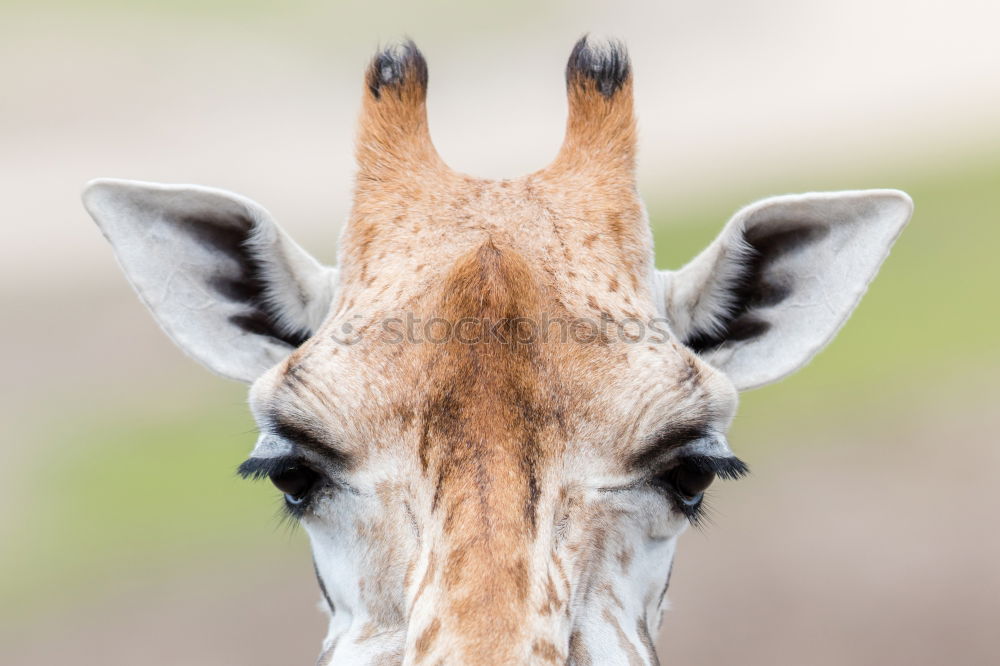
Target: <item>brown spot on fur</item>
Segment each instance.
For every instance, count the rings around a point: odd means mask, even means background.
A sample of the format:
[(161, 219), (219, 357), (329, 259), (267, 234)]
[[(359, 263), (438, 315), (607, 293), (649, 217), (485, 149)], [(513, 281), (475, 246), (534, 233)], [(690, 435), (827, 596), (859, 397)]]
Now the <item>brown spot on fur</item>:
[(409, 428), (413, 422), (415, 415), (413, 408), (408, 405), (398, 405), (396, 408), (396, 414), (399, 419), (404, 430), (409, 429)]
[(682, 385), (691, 383), (696, 386), (701, 383), (701, 369), (700, 364), (694, 355), (688, 352), (683, 355), (684, 362), (683, 373), (678, 382)]
[(636, 646), (629, 638), (621, 626), (618, 620), (610, 610), (604, 609), (603, 620), (614, 629), (618, 639), (619, 645), (627, 657), (629, 666), (646, 666)]
[(369, 621), (364, 624), (361, 631), (355, 641), (357, 643), (365, 643), (378, 633), (378, 626), (374, 623)]
[(441, 622), (438, 618), (434, 618), (423, 632), (419, 636), (415, 644), (415, 656), (416, 660), (423, 659), (433, 646), (441, 626)]
[(625, 226), (622, 217), (622, 213), (614, 212), (608, 215), (607, 228), (615, 247), (621, 248), (625, 233)]
[(618, 556), (618, 561), (623, 574), (627, 574), (635, 551), (630, 547), (623, 547)]
[(613, 587), (609, 582), (605, 582), (600, 585), (600, 590), (618, 609), (624, 610), (624, 604), (615, 592)]
[(415, 606), (418, 601), (434, 577), (436, 568), (436, 561), (432, 556), (428, 563), (426, 570), (413, 599), (411, 606)]
[(574, 666), (593, 666), (593, 662), (579, 631), (572, 631), (569, 643), (569, 656), (568, 663)]
[(566, 660), (561, 653), (552, 642), (544, 639), (536, 639), (532, 647), (532, 654), (542, 660), (552, 663), (560, 664)]
[(561, 602), (556, 585), (551, 573), (546, 576), (545, 597), (539, 611), (542, 615), (551, 615), (557, 613), (561, 606)]
[(653, 641), (650, 635), (648, 627), (645, 621), (641, 617), (637, 621), (637, 626), (636, 630), (641, 640), (649, 658), (649, 666), (659, 666), (660, 662), (657, 655)]

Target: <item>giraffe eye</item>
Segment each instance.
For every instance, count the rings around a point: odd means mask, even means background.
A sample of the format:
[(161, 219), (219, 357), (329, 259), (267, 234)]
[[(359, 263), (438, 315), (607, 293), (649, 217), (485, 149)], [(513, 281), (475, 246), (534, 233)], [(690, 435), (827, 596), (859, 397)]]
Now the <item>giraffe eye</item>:
[(270, 473), (269, 477), (273, 485), (284, 494), (286, 501), (293, 506), (299, 506), (303, 504), (319, 478), (317, 473), (307, 467), (299, 466), (295, 466)]
[(681, 501), (689, 505), (697, 504), (715, 479), (715, 472), (702, 465), (692, 464), (684, 462), (664, 474), (663, 478), (680, 497)]
[(691, 458), (682, 461), (654, 478), (654, 485), (667, 493), (676, 503), (681, 511), (690, 517), (697, 511), (704, 497), (704, 493), (716, 478), (716, 473), (710, 466), (703, 464), (699, 458)]
[(291, 517), (298, 518), (304, 515), (317, 491), (327, 483), (327, 477), (297, 456), (292, 455), (275, 458), (264, 457), (260, 458), (252, 457), (242, 463), (237, 471), (240, 476), (247, 479), (259, 479), (268, 478), (272, 483), (284, 496), (284, 508)]
[(717, 477), (724, 479), (737, 479), (749, 473), (748, 466), (736, 457), (718, 457), (695, 455), (683, 458), (673, 466), (652, 478), (652, 484), (672, 499), (679, 510), (693, 521), (697, 520), (705, 492)]

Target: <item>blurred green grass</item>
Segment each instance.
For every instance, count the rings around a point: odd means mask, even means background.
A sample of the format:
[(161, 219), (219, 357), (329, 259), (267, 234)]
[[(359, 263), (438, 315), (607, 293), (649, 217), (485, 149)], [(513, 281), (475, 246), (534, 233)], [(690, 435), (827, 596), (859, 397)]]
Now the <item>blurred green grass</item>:
[[(233, 473), (255, 439), (241, 386), (219, 381), (210, 398), (191, 397), (180, 414), (149, 408), (158, 398), (154, 392), (126, 411), (108, 405), (104, 411), (66, 414), (57, 425), (38, 425), (30, 436), (45, 454), (34, 457), (18, 481), (24, 501), (11, 522), (0, 557), (0, 616), (22, 615), (113, 583), (122, 571), (131, 576), (159, 576), (217, 553), (252, 553), (276, 547), (276, 493), (264, 484), (255, 486), (238, 480)], [(781, 191), (843, 189), (877, 185), (906, 189), (916, 201), (916, 214), (851, 321), (830, 348), (798, 375), (775, 386), (746, 395), (733, 439), (777, 448), (789, 442), (794, 429), (848, 416), (854, 419), (900, 418), (900, 407), (925, 393), (962, 385), (963, 378), (997, 367), (998, 275), (995, 253), (1000, 237), (997, 221), (1000, 157), (936, 165), (934, 169), (781, 180)], [(660, 267), (678, 267), (700, 250), (739, 206), (775, 189), (775, 183), (759, 183), (685, 206), (653, 201), (650, 208)]]
[(36, 436), (42, 453), (32, 457), (28, 468), (21, 471), (20, 496), (24, 498), (0, 556), (0, 616), (7, 613), (30, 614), (41, 601), (50, 607), (55, 600), (107, 585), (121, 570), (134, 579), (156, 578), (195, 555), (235, 549), (261, 535), (274, 533), (269, 494), (236, 478), (235, 468), (254, 444), (253, 426), (242, 400), (243, 387), (220, 381), (216, 395), (210, 402), (193, 402), (181, 413), (155, 409), (156, 392), (150, 393), (147, 404), (99, 414), (81, 414), (64, 418)]

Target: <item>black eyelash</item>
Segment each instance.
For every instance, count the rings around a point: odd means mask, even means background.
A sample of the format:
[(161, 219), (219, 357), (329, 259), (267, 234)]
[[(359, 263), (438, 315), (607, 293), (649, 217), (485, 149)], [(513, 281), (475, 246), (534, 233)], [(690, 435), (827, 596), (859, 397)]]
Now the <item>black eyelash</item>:
[(722, 457), (694, 455), (683, 457), (683, 464), (697, 467), (701, 471), (710, 471), (723, 480), (736, 480), (750, 474), (750, 467), (736, 456)]
[(302, 464), (300, 458), (293, 456), (280, 456), (282, 457), (254, 458), (250, 458), (243, 462), (237, 469), (237, 475), (244, 479), (257, 480), (262, 480), (280, 472), (286, 471)]
[[(256, 481), (266, 479), (273, 475), (303, 466), (302, 460), (295, 456), (283, 456), (271, 458), (250, 458), (243, 462), (237, 469), (237, 475), (244, 479)], [(289, 523), (294, 525), (308, 509), (311, 503), (311, 498), (308, 498), (300, 504), (292, 504), (283, 496), (279, 513), (279, 524)]]
[[(750, 474), (750, 467), (736, 456), (724, 457), (694, 455), (684, 457), (678, 464), (694, 466), (700, 471), (706, 471), (714, 473), (718, 478), (725, 480), (736, 480)], [(694, 505), (687, 504), (676, 490), (668, 484), (658, 483), (654, 477), (653, 484), (676, 500), (673, 505), (686, 517), (693, 526), (700, 527), (704, 525), (711, 512), (706, 502), (707, 492), (703, 494), (701, 499)]]
[(280, 511), (283, 517), (291, 521), (297, 522), (305, 513), (308, 509), (311, 503), (310, 498), (297, 505), (290, 504), (288, 500), (283, 497)]

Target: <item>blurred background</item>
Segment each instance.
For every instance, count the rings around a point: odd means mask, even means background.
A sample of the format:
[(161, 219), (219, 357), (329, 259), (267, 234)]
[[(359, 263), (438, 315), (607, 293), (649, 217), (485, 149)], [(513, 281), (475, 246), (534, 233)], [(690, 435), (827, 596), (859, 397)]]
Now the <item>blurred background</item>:
[(916, 214), (851, 321), (828, 350), (794, 378), (746, 395), (730, 441), (755, 475), (715, 491), (713, 521), (683, 537), (659, 646), (667, 664), (1000, 664), (999, 442), (997, 405), (1000, 170), (1000, 4), (992, 0), (744, 0), (737, 2), (458, 1), (380, 2), (320, 0), (0, 1), (0, 191), (4, 212), (0, 265), (3, 363), (0, 464), (0, 664), (105, 664), (270, 666), (313, 663), (325, 628), (303, 533), (279, 526), (275, 491), (236, 480), (233, 470), (254, 443), (242, 386), (215, 378), (174, 349), (133, 294), (78, 199), (84, 182), (98, 176), (209, 184), (240, 192), (262, 203), (312, 253), (331, 262), (349, 203), (354, 125), (366, 62), (380, 43), (410, 34), (430, 62), (429, 122), (440, 152), (454, 168), (486, 177), (517, 176), (545, 165), (561, 142), (565, 112), (563, 66), (574, 41), (586, 31), (623, 37), (633, 56), (640, 127), (640, 178), (656, 235), (659, 266), (678, 267), (712, 238), (733, 210), (761, 196), (797, 191), (877, 187), (905, 188), (916, 201)]

